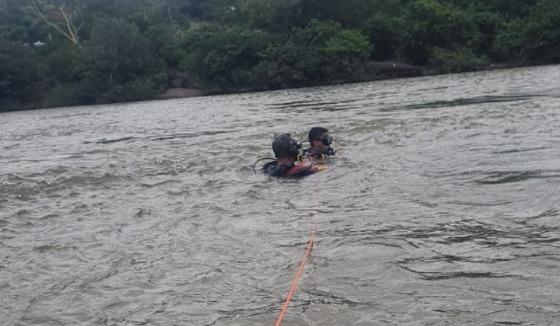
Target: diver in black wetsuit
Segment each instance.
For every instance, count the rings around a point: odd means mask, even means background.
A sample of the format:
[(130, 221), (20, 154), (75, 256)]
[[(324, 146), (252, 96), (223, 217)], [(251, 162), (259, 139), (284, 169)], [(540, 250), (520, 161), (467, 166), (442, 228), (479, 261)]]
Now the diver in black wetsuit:
[(304, 157), (315, 160), (320, 160), (333, 157), (336, 153), (336, 151), (332, 145), (333, 139), (328, 133), (328, 129), (321, 127), (313, 127), (310, 131), (308, 135), (308, 139), (311, 147), (304, 150)]
[(326, 168), (322, 165), (314, 164), (308, 161), (304, 162), (299, 162), (297, 161), (300, 154), (301, 145), (296, 142), (289, 134), (281, 134), (275, 138), (272, 144), (272, 148), (276, 158), (276, 160), (265, 164), (262, 169), (265, 174), (276, 177), (294, 177), (292, 178), (302, 177), (313, 174)]

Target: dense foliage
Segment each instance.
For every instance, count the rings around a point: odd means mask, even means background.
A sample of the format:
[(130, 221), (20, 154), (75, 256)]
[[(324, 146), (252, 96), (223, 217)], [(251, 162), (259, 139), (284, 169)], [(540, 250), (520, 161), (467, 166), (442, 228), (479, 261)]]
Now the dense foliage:
[(371, 79), (376, 77), (376, 61), (400, 62), (423, 67), (433, 72), (458, 72), (480, 69), (496, 63), (518, 65), (560, 62), (560, 6), (557, 0), (0, 0), (0, 110), (141, 100), (155, 98), (168, 88), (197, 88), (209, 93), (272, 89)]

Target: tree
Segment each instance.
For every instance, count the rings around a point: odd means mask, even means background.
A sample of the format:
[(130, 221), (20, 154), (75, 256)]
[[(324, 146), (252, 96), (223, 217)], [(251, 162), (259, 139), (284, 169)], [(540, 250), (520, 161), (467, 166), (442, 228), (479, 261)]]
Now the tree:
[(36, 76), (33, 55), (28, 47), (23, 47), (21, 43), (11, 41), (0, 35), (0, 111), (22, 107), (27, 107), (34, 101)]
[(292, 28), (306, 26), (302, 19), (301, 10), (301, 0), (246, 0), (241, 3), (238, 10), (239, 14), (238, 19), (239, 23), (247, 26), (252, 29), (263, 29), (275, 33), (286, 33)]
[(366, 22), (364, 28), (371, 42), (375, 44), (375, 48), (372, 53), (372, 58), (379, 60), (385, 60), (394, 59), (397, 55), (401, 43), (400, 36), (403, 32), (403, 24), (399, 19), (382, 14), (373, 14)]
[(36, 87), (40, 76), (37, 71), (38, 61), (36, 57), (36, 51), (33, 49), (30, 34), (30, 23), (24, 9), (25, 1), (5, 0), (0, 3), (0, 111), (12, 109), (33, 107), (37, 104), (36, 101), (38, 92)]
[(261, 84), (267, 84), (269, 88), (290, 87), (314, 84), (322, 84), (331, 81), (354, 78), (356, 73), (360, 72), (367, 58), (370, 47), (367, 37), (357, 30), (345, 29), (338, 23), (313, 20), (304, 28), (293, 29), (290, 35), (268, 48), (264, 55), (263, 61), (255, 68), (255, 75)]
[(404, 19), (407, 25), (403, 37), (403, 52), (406, 58), (411, 62), (418, 65), (424, 65), (428, 63), (431, 55), (434, 48), (445, 48), (450, 49), (462, 47), (477, 47), (479, 42), (478, 38), (479, 36), (476, 25), (468, 13), (450, 4), (443, 4), (435, 0), (416, 0), (409, 3), (405, 10)]
[(262, 58), (261, 52), (266, 48), (268, 40), (268, 34), (257, 30), (253, 31), (247, 28), (237, 26), (226, 28), (216, 25), (208, 25), (202, 24), (193, 26), (184, 33), (183, 45), (184, 57), (182, 61), (182, 67), (188, 71), (194, 72), (201, 81), (208, 81), (210, 85), (224, 87), (237, 87), (242, 84), (250, 81), (248, 74), (251, 68), (259, 63)]
[(481, 4), (486, 6), (489, 11), (502, 13), (510, 17), (524, 18), (524, 17), (528, 16), (532, 8), (538, 4), (539, 0), (479, 0)]
[(549, 0), (540, 2), (531, 13), (524, 38), (526, 46), (525, 52), (528, 60), (535, 62), (560, 62), (560, 7), (556, 0)]
[(77, 26), (76, 25), (76, 21), (82, 7), (81, 1), (77, 0), (60, 0), (56, 1), (34, 0), (31, 4), (33, 13), (45, 23), (75, 46), (80, 48), (80, 39)]
[(376, 5), (374, 1), (368, 0), (301, 0), (302, 13), (308, 23), (312, 19), (337, 22), (346, 27), (359, 27), (363, 21), (365, 21), (372, 12), (372, 8)]
[(489, 52), (492, 58), (497, 61), (507, 61), (519, 63), (525, 59), (525, 48), (526, 46), (524, 38), (524, 34), (526, 33), (527, 25), (526, 21), (519, 19), (510, 19), (512, 20), (505, 21), (495, 34), (495, 41)]
[(86, 62), (86, 78), (92, 81), (98, 88), (101, 101), (127, 101), (151, 98), (167, 83), (167, 75), (161, 59), (155, 53), (149, 42), (140, 32), (136, 26), (117, 18), (99, 18), (95, 22), (91, 32), (91, 37), (85, 50)]
[(432, 71), (452, 72), (476, 69), (488, 61), (520, 65), (528, 63), (552, 63), (560, 61), (560, 7), (557, 0), (0, 0), (0, 106), (6, 108), (100, 103), (153, 98), (166, 87), (196, 87), (217, 92), (292, 87), (368, 79), (374, 72), (370, 60), (397, 60), (430, 67)]

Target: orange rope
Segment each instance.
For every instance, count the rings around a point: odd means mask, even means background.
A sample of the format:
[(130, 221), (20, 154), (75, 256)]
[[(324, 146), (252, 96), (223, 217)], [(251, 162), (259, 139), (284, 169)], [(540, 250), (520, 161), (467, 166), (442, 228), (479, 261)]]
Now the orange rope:
[(290, 303), (295, 293), (300, 279), (304, 271), (306, 263), (309, 257), (311, 251), (314, 244), (314, 237), (315, 235), (313, 231), (309, 240), (307, 246), (304, 256), (300, 263), (297, 271), (294, 277), (289, 291), (282, 306), (280, 313), (276, 321), (275, 326), (281, 326), (287, 312)]

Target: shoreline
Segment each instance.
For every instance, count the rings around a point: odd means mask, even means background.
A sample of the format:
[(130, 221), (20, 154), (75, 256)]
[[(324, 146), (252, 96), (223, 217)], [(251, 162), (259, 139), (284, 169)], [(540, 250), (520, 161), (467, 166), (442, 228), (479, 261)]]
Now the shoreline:
[[(374, 71), (368, 76), (358, 76), (357, 78), (346, 80), (334, 80), (330, 82), (316, 84), (312, 84), (294, 87), (267, 89), (262, 89), (254, 87), (243, 87), (235, 89), (215, 89), (189, 88), (170, 88), (153, 100), (165, 100), (187, 98), (237, 94), (254, 93), (314, 87), (328, 86), (361, 83), (397, 79), (426, 77), (433, 76), (452, 75), (466, 73), (473, 73), (487, 71), (493, 71), (520, 68), (538, 67), (558, 64), (551, 64), (542, 63), (528, 64), (494, 63), (483, 66), (477, 69), (459, 72), (442, 72), (438, 67), (422, 66), (416, 66), (401, 62), (395, 61), (384, 61), (380, 62), (371, 62)], [(184, 96), (171, 96), (168, 94), (187, 94)]]
[(353, 79), (345, 80), (334, 80), (330, 82), (318, 84), (303, 85), (299, 87), (292, 87), (272, 89), (261, 89), (254, 87), (247, 87), (235, 89), (209, 89), (205, 90), (200, 88), (176, 88), (170, 87), (153, 99), (138, 101), (91, 104), (87, 104), (61, 107), (39, 107), (17, 108), (0, 111), (0, 113), (27, 111), (88, 106), (119, 105), (130, 103), (138, 103), (154, 101), (160, 101), (200, 97), (254, 93), (314, 87), (329, 86), (380, 81), (385, 80), (450, 75), (488, 71), (493, 71), (510, 69), (551, 66), (558, 65), (557, 63), (548, 64), (544, 63), (524, 64), (502, 63), (495, 63), (482, 66), (478, 69), (460, 72), (453, 72), (449, 73), (443, 72), (436, 67), (422, 66), (417, 66), (395, 61), (384, 61), (382, 62), (371, 62), (372, 71), (366, 76), (363, 75)]

